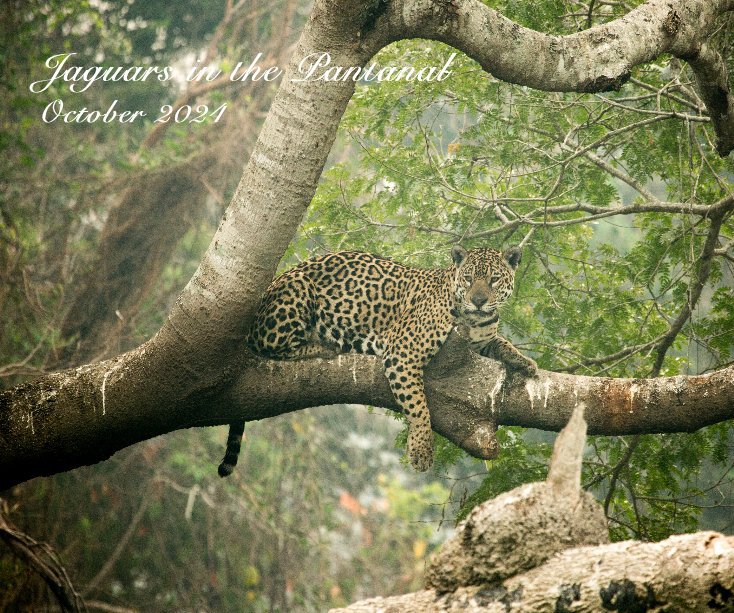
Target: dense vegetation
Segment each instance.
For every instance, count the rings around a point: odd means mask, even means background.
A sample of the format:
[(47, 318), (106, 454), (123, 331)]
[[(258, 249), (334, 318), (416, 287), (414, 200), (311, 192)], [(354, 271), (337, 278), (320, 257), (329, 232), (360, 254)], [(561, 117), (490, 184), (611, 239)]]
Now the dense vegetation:
[[(686, 68), (670, 57), (636, 71), (620, 93), (597, 95), (540, 93), (494, 80), (467, 59), (456, 58), (452, 78), (441, 83), (375, 83), (359, 86), (312, 207), (281, 266), (329, 249), (354, 248), (377, 252), (417, 266), (446, 265), (451, 244), (526, 246), (515, 295), (503, 314), (504, 332), (545, 369), (629, 377), (704, 373), (731, 363), (734, 344), (734, 227), (730, 211), (716, 219), (711, 208), (732, 190), (732, 161), (716, 156), (708, 124)], [(42, 372), (107, 356), (135, 345), (153, 333), (198, 261), (229, 198), (275, 87), (271, 85), (165, 83), (104, 83), (75, 94), (62, 87), (33, 95), (27, 84), (47, 76), (47, 56), (73, 50), (83, 65), (190, 65), (195, 56), (228, 67), (262, 52), (282, 67), (309, 9), (301, 2), (198, 3), (195, 11), (158, 2), (59, 2), (7, 2), (2, 9), (3, 54), (0, 137), (0, 386), (8, 387)], [(505, 427), (500, 433), (502, 456), (485, 465), (440, 440), (435, 471), (422, 477), (398, 462), (393, 442), (398, 425), (378, 411), (341, 407), (313, 410), (253, 425), (235, 478), (221, 481), (215, 473), (225, 434), (218, 430), (186, 431), (138, 445), (97, 466), (27, 483), (3, 494), (8, 518), (29, 534), (54, 545), (78, 588), (91, 600), (135, 608), (227, 610), (319, 610), (370, 595), (407, 591), (419, 585), (425, 556), (442, 541), (445, 529), (482, 499), (544, 475), (551, 435)], [(604, 503), (614, 538), (659, 539), (671, 533), (706, 527), (734, 531), (732, 425), (726, 422), (691, 434), (591, 439), (583, 480)], [(157, 127), (151, 123), (67, 125), (40, 121), (42, 109), (56, 97), (75, 107), (106, 108), (113, 101), (154, 114), (162, 104), (229, 104), (221, 122)], [(489, 2), (508, 17), (545, 32), (572, 32), (626, 12), (631, 4), (546, 1), (539, 3)], [(37, 607), (52, 600), (42, 585), (8, 550), (0, 552), (0, 607)], [(423, 40), (392, 45), (376, 58), (384, 65), (442, 65), (451, 49)], [(726, 57), (732, 57), (731, 20), (718, 33)]]

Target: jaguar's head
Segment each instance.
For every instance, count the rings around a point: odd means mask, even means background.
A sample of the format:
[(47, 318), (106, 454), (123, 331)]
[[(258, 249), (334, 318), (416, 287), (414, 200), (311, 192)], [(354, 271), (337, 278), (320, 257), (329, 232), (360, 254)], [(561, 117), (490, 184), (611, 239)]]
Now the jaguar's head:
[(513, 290), (515, 271), (521, 260), (521, 249), (514, 246), (503, 252), (490, 248), (482, 248), (467, 250), (457, 245), (452, 248), (452, 256), (455, 266), (455, 292), (459, 313), (485, 312), (490, 313), (507, 300)]

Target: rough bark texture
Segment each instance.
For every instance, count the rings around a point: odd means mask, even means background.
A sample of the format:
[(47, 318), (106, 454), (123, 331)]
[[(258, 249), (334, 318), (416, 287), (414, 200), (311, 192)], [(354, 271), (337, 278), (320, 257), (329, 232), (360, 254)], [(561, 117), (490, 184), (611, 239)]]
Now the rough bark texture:
[[(734, 6), (734, 0), (650, 0), (619, 20), (570, 36), (548, 36), (519, 27), (475, 0), (465, 2), (317, 0), (237, 190), (202, 261), (155, 337), (136, 349), (111, 360), (45, 376), (7, 392), (0, 399), (0, 486), (101, 460), (128, 444), (182, 427), (224, 423), (236, 417), (256, 419), (299, 408), (337, 402), (356, 402), (393, 406), (376, 361), (365, 357), (348, 357), (325, 363), (271, 365), (241, 359), (243, 339), (260, 297), (267, 286), (312, 197), (345, 108), (354, 90), (354, 82), (290, 81), (302, 57), (329, 50), (335, 66), (362, 66), (381, 46), (399, 38), (421, 36), (443, 40), (466, 52), (500, 78), (542, 89), (602, 91), (622, 82), (632, 67), (665, 52), (691, 56), (716, 26), (716, 17)], [(479, 457), (491, 457), (497, 452), (493, 435), (494, 423), (520, 424), (558, 430), (580, 398), (587, 402), (592, 433), (686, 431), (733, 417), (732, 368), (708, 376), (641, 381), (586, 378), (543, 373), (535, 380), (503, 386), (497, 367), (463, 352), (438, 360), (429, 377), (429, 400), (434, 427)], [(678, 16), (673, 34), (669, 23), (671, 11)]]
[(340, 610), (355, 613), (473, 612), (496, 613), (597, 613), (601, 611), (637, 612), (662, 611), (669, 613), (709, 613), (716, 610), (731, 611), (734, 601), (734, 538), (711, 532), (700, 532), (695, 534), (677, 535), (658, 543), (629, 541), (594, 547), (584, 547), (566, 550), (541, 566), (501, 582), (479, 586), (464, 587), (442, 594), (433, 589), (389, 598), (375, 598), (359, 602)]
[(536, 613), (544, 611), (562, 613), (614, 610), (632, 613), (658, 610), (679, 613), (734, 608), (734, 538), (711, 532), (674, 536), (660, 543), (641, 543), (632, 541), (610, 544), (603, 509), (588, 493), (580, 491), (580, 469), (586, 431), (581, 405), (577, 405), (570, 421), (556, 441), (548, 481), (519, 487), (477, 507), (457, 529), (430, 564), (426, 574), (426, 590), (401, 596), (366, 600), (341, 610), (359, 612), (470, 611)]
[[(359, 403), (397, 409), (378, 358), (349, 353), (330, 360), (270, 361), (246, 358), (229, 367), (238, 374), (230, 385), (195, 390), (175, 404), (164, 399), (158, 406), (149, 406), (146, 383), (124, 386), (119, 381), (132, 380), (129, 360), (121, 357), (42, 378), (0, 394), (0, 488), (35, 477), (101, 461), (130, 444), (185, 427), (226, 424), (239, 416), (251, 421), (309, 407), (341, 403)], [(501, 364), (470, 352), (461, 338), (452, 337), (426, 371), (426, 392), (434, 429), (478, 458), (496, 458), (495, 424), (519, 425), (557, 431), (564, 426), (577, 402), (585, 402), (589, 433), (607, 435), (690, 431), (734, 417), (734, 366), (704, 376), (648, 379), (620, 379), (576, 376), (542, 371), (533, 379), (506, 378)], [(138, 358), (144, 363), (146, 356), (144, 346)], [(79, 386), (90, 391), (87, 395), (79, 395)]]
[(547, 481), (523, 485), (475, 508), (457, 528), (456, 532), (443, 546), (426, 571), (426, 586), (440, 593), (452, 591), (465, 586), (491, 584), (538, 566), (555, 554), (574, 546), (603, 544), (608, 542), (608, 530), (604, 512), (591, 494), (580, 490), (581, 467), (586, 435), (586, 423), (583, 418), (584, 406), (582, 402), (573, 409), (572, 417), (556, 439)]

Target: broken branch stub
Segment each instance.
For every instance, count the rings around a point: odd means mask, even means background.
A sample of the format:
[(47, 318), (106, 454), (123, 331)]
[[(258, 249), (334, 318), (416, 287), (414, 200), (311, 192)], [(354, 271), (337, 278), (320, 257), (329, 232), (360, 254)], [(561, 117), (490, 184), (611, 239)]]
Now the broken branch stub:
[(547, 481), (523, 485), (475, 508), (438, 553), (426, 571), (426, 586), (440, 592), (452, 591), (462, 586), (479, 585), (500, 581), (541, 565), (555, 554), (572, 547), (608, 543), (608, 529), (603, 511), (592, 495), (580, 489), (580, 471), (585, 439), (586, 424), (583, 418), (583, 404), (578, 404), (570, 421), (557, 438)]

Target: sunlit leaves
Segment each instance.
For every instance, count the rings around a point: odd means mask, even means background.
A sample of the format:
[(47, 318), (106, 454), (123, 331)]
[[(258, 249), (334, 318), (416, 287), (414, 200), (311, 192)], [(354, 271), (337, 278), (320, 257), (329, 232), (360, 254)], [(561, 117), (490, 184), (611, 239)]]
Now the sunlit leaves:
[[(723, 197), (734, 167), (714, 154), (707, 124), (698, 120), (697, 100), (688, 98), (690, 76), (678, 61), (663, 57), (633, 74), (640, 84), (628, 83), (621, 91), (590, 96), (539, 92), (498, 82), (465, 58), (456, 63), (453, 76), (442, 84), (390, 83), (359, 85), (343, 122), (342, 136), (349, 152), (325, 174), (296, 246), (298, 254), (349, 247), (377, 252), (417, 266), (447, 265), (450, 244), (505, 246), (519, 242), (533, 228), (517, 278), (514, 295), (502, 313), (503, 331), (547, 369), (613, 376), (642, 377), (651, 375), (661, 340), (687, 304), (700, 267), (699, 262), (710, 222), (704, 217), (682, 213), (656, 212), (630, 214), (632, 207), (664, 202), (711, 205)], [(693, 435), (645, 437), (614, 481), (602, 478), (596, 490), (615, 519), (614, 537), (655, 538), (695, 527), (706, 487), (696, 483), (705, 459), (714, 456), (719, 467), (732, 446), (722, 442), (721, 432), (708, 429)], [(660, 375), (700, 373), (727, 364), (734, 344), (733, 271), (731, 262), (717, 257), (694, 311), (666, 352)], [(517, 484), (541, 477), (520, 449), (526, 444), (520, 436), (491, 467), (491, 474), (464, 508)], [(528, 12), (527, 3), (488, 3), (526, 25), (545, 30), (586, 24), (588, 16), (569, 13), (567, 3), (545, 2)], [(383, 63), (435, 63), (448, 52), (442, 45), (410, 41), (391, 46), (377, 57)], [(601, 438), (595, 445), (599, 453), (595, 476), (609, 471), (624, 457), (625, 441)], [(436, 446), (439, 467), (456, 461), (456, 449), (441, 442)], [(591, 19), (605, 22), (622, 8), (596, 7)], [(722, 226), (722, 244), (734, 234), (731, 219)], [(613, 214), (584, 220), (602, 210)]]
[(486, 475), (477, 489), (462, 504), (457, 515), (457, 520), (463, 519), (473, 507), (485, 500), (495, 497), (501, 493), (528, 482), (544, 480), (547, 474), (547, 464), (551, 448), (549, 444), (540, 442), (535, 442), (530, 438), (523, 436), (522, 429), (513, 427), (499, 429), (497, 435), (502, 451), (501, 455), (495, 460), (486, 462)]

